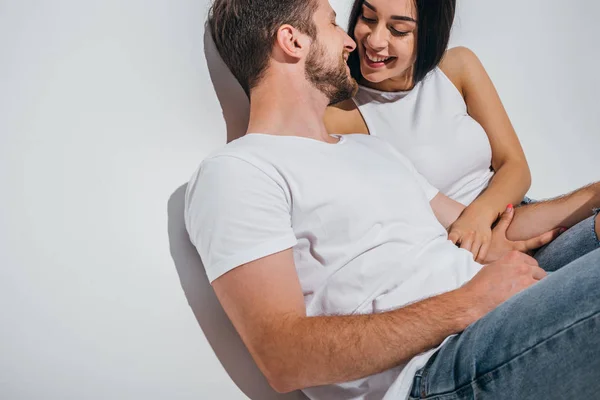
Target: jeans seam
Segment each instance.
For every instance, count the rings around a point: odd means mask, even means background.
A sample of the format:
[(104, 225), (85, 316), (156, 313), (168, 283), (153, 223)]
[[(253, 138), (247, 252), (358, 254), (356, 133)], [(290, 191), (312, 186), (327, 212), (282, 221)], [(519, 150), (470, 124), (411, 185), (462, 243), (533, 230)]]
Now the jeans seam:
[(595, 229), (596, 219), (596, 218), (600, 218), (598, 215), (600, 212), (600, 208), (597, 208), (593, 209), (593, 217), (594, 215), (592, 226), (592, 234), (596, 242), (596, 244), (600, 244), (600, 239), (597, 234)]
[(423, 398), (427, 397), (426, 391), (428, 379), (429, 371), (429, 369), (437, 357), (437, 356), (439, 352), (439, 348), (428, 360), (424, 367), (421, 371), (421, 384), (419, 390), (420, 397)]
[(518, 359), (540, 346), (566, 332), (567, 330), (596, 317), (600, 316), (600, 311), (597, 311), (585, 317), (584, 317), (565, 327), (554, 334), (546, 338), (527, 349), (509, 360), (489, 371), (469, 382), (450, 392), (437, 394), (431, 397), (425, 396), (421, 399), (426, 400), (448, 400), (457, 398), (469, 388), (472, 390), (473, 384), (474, 384), (480, 381), (491, 381), (491, 375)]

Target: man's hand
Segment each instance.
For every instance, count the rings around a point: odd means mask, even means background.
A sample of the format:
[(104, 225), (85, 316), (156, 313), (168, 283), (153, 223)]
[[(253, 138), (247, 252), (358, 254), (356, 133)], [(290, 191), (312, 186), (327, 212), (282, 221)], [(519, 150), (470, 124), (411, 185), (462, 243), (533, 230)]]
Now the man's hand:
[(459, 290), (464, 292), (472, 302), (476, 305), (473, 310), (476, 314), (471, 317), (473, 322), (479, 319), (516, 294), (526, 289), (547, 276), (546, 272), (540, 268), (536, 260), (529, 256), (517, 251), (512, 251), (501, 258), (497, 261), (483, 267), (475, 277), (466, 284)]
[(489, 263), (498, 260), (504, 255), (511, 251), (518, 251), (523, 253), (527, 253), (531, 251), (539, 248), (549, 243), (559, 236), (563, 229), (558, 228), (533, 238), (522, 241), (511, 241), (507, 239), (507, 231), (513, 219), (515, 213), (512, 205), (509, 205), (492, 231), (492, 239), (488, 250), (484, 258), (479, 257), (477, 261), (481, 263)]

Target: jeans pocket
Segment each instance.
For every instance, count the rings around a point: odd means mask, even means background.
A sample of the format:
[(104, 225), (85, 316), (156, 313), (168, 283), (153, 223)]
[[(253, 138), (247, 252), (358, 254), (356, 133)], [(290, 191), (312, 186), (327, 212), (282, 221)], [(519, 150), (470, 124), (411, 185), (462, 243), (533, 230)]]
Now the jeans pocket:
[(422, 377), (421, 375), (422, 369), (418, 371), (417, 372), (413, 380), (413, 384), (411, 389), (410, 398), (413, 399), (420, 399), (421, 397), (421, 387)]
[(429, 371), (437, 357), (440, 351), (436, 351), (427, 361), (424, 367), (418, 370), (415, 374), (410, 394), (410, 399), (425, 399), (428, 395), (426, 385), (427, 387), (427, 379)]

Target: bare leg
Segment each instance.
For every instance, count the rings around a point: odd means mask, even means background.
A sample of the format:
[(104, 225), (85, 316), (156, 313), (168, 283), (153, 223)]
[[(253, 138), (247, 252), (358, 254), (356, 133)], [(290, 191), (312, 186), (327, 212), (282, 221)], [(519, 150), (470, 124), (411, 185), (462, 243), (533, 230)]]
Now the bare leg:
[(595, 231), (598, 238), (600, 238), (600, 214), (596, 216), (595, 223)]
[[(542, 234), (553, 229), (560, 227), (569, 228), (583, 220), (593, 215), (593, 208), (600, 208), (600, 181), (566, 195), (556, 198), (516, 208), (514, 219), (507, 233), (507, 237), (511, 240), (525, 240)], [(596, 219), (596, 233), (600, 231), (600, 224), (599, 219)]]

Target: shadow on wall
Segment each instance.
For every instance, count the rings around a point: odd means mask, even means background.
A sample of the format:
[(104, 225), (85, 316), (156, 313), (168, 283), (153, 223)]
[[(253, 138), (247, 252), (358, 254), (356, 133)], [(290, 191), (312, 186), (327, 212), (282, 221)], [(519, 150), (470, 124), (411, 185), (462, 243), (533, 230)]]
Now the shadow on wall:
[[(302, 400), (307, 398), (299, 391), (284, 395), (276, 393), (270, 386), (258, 368), (221, 306), (209, 282), (201, 260), (187, 233), (184, 220), (184, 206), (187, 183), (178, 188), (171, 196), (168, 203), (168, 232), (171, 254), (187, 300), (200, 326), (210, 345), (230, 377), (246, 396), (253, 400)], [(222, 61), (207, 30), (205, 34), (205, 52), (212, 82), (222, 107), (227, 126), (227, 138), (228, 142), (241, 136), (245, 133), (248, 121), (249, 102), (241, 87)]]
[(220, 103), (227, 128), (227, 143), (239, 138), (245, 134), (248, 126), (250, 109), (249, 100), (241, 86), (230, 71), (221, 58), (212, 39), (208, 24), (205, 24), (204, 45), (205, 55), (211, 80), (215, 89), (216, 94)]
[(276, 393), (270, 386), (254, 362), (245, 346), (221, 306), (209, 282), (199, 255), (190, 240), (184, 222), (184, 200), (187, 183), (177, 189), (170, 198), (168, 204), (168, 232), (171, 255), (174, 261), (179, 278), (187, 300), (200, 326), (210, 345), (221, 363), (235, 384), (252, 400), (301, 400), (306, 398), (300, 391), (284, 395)]

